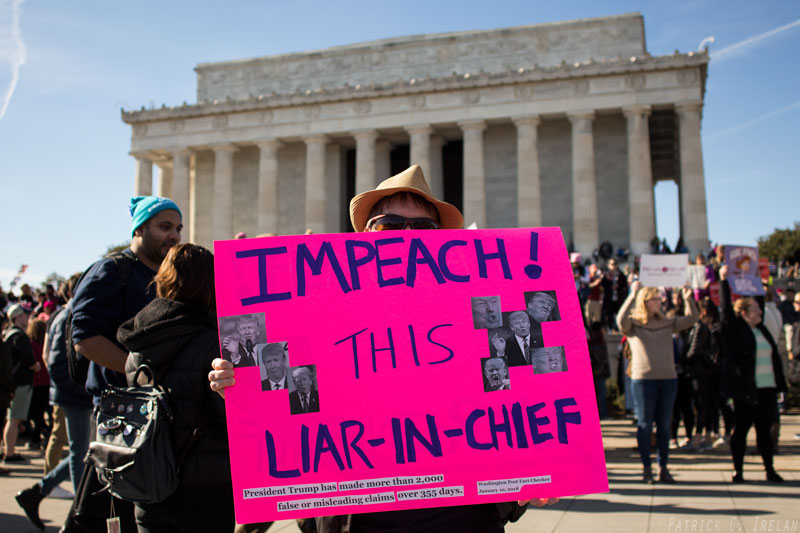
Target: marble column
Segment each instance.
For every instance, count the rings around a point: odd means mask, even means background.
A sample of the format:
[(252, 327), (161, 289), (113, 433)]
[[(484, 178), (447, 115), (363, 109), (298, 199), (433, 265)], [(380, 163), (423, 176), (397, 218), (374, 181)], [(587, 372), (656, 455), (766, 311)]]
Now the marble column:
[(326, 204), (325, 208), (326, 218), (326, 229), (330, 232), (348, 231), (344, 228), (349, 227), (349, 222), (343, 227), (343, 210), (349, 213), (349, 198), (345, 198), (343, 178), (344, 170), (344, 159), (341, 145), (330, 142), (326, 146), (325, 173), (325, 185)]
[(138, 154), (134, 153), (136, 164), (134, 188), (134, 196), (147, 196), (152, 195), (152, 167), (153, 163), (151, 158), (144, 154)]
[(392, 175), (391, 170), (391, 153), (392, 145), (390, 141), (381, 139), (376, 141), (375, 146), (375, 162), (376, 184), (388, 178)]
[(433, 193), (437, 199), (444, 200), (443, 162), (442, 155), (442, 151), (445, 141), (441, 136), (435, 135), (430, 136), (430, 174), (426, 176)]
[(212, 146), (215, 156), (214, 179), (213, 236), (214, 240), (226, 240), (234, 238), (233, 217), (233, 157), (238, 148), (230, 144)]
[(176, 148), (170, 151), (172, 158), (172, 198), (181, 210), (183, 227), (183, 231), (182, 240), (191, 242), (192, 237), (190, 187), (190, 168), (192, 151), (186, 148)]
[(680, 103), (675, 106), (679, 119), (680, 171), (679, 189), (680, 193), (681, 215), (681, 235), (691, 254), (704, 253), (708, 250), (708, 230), (704, 176), (701, 139), (701, 118), (702, 102), (694, 101), (692, 102)]
[(275, 139), (268, 139), (255, 142), (259, 149), (258, 194), (258, 225), (257, 234), (268, 233), (279, 235), (279, 219), (278, 158), (277, 153), (282, 143)]
[(172, 161), (163, 159), (155, 162), (159, 169), (159, 173), (157, 195), (161, 197), (170, 198), (172, 197)]
[(599, 244), (598, 216), (593, 138), (593, 124), (594, 112), (570, 113), (568, 117), (572, 125), (572, 154), (573, 240), (576, 250), (588, 259)]
[(623, 112), (627, 119), (628, 178), (630, 249), (636, 255), (650, 252), (650, 242), (655, 236), (652, 169), (651, 165), (649, 127), (648, 118), (651, 111), (649, 106), (633, 106), (624, 108)]
[(428, 181), (430, 180), (431, 163), (430, 158), (430, 137), (433, 130), (429, 125), (413, 125), (405, 128), (410, 137), (410, 165), (417, 164), (422, 168), (423, 173)]
[(326, 232), (326, 209), (325, 169), (327, 136), (321, 135), (314, 135), (305, 138), (306, 148), (306, 172), (305, 195), (305, 221), (306, 229), (310, 229), (315, 234)]
[(463, 190), (464, 220), (465, 226), (475, 223), (480, 230), (486, 228), (487, 222), (486, 212), (483, 132), (486, 126), (485, 121), (479, 121), (458, 122), (463, 132)]
[(366, 130), (353, 133), (356, 140), (356, 168), (355, 189), (356, 195), (369, 190), (374, 189), (376, 185), (376, 148), (377, 130)]
[(518, 218), (517, 223), (519, 227), (538, 227), (542, 225), (540, 172), (538, 152), (538, 127), (541, 119), (536, 115), (512, 118), (517, 130), (517, 208)]

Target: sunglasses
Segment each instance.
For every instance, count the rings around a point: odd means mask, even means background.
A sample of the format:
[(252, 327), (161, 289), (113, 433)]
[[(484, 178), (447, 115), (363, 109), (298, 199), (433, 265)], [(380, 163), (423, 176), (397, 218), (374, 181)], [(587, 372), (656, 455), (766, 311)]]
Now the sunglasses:
[(374, 217), (367, 222), (366, 228), (371, 231), (404, 230), (404, 229), (423, 230), (439, 229), (439, 224), (431, 218), (407, 218), (399, 215), (391, 214), (386, 214)]

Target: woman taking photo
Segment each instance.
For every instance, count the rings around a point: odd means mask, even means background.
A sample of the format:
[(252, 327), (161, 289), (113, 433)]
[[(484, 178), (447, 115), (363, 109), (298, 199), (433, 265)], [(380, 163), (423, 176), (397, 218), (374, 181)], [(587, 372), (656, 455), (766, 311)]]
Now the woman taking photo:
[[(175, 419), (172, 425), (173, 440), (176, 456), (183, 455), (180, 482), (175, 492), (162, 502), (153, 504), (136, 504), (135, 515), (139, 533), (211, 531), (232, 531), (235, 526), (224, 403), (222, 398), (207, 387), (207, 373), (212, 361), (220, 355), (215, 316), (213, 256), (207, 249), (191, 244), (181, 244), (171, 248), (154, 279), (157, 297), (117, 331), (117, 339), (131, 352), (126, 363), (126, 373), (130, 386), (139, 365), (146, 364), (153, 370), (157, 382), (170, 392), (170, 402), (175, 411)], [(196, 428), (202, 428), (200, 437), (192, 440), (192, 434)]]
[(637, 435), (638, 447), (644, 470), (643, 481), (651, 484), (655, 482), (652, 472), (650, 452), (651, 447), (650, 440), (653, 422), (657, 424), (658, 461), (660, 467), (659, 480), (667, 484), (676, 482), (667, 469), (670, 435), (670, 425), (673, 407), (677, 391), (677, 376), (673, 351), (673, 334), (691, 328), (698, 319), (698, 312), (690, 288), (683, 288), (683, 297), (685, 309), (684, 316), (667, 317), (661, 312), (662, 296), (659, 288), (641, 287), (637, 280), (631, 286), (631, 291), (619, 311), (617, 318), (622, 333), (627, 336), (632, 355), (631, 362), (632, 389), (637, 409)]
[(733, 478), (734, 483), (744, 483), (743, 466), (747, 435), (751, 426), (755, 423), (756, 429), (757, 447), (762, 457), (768, 482), (783, 482), (782, 477), (775, 472), (773, 465), (774, 453), (770, 429), (776, 418), (777, 392), (785, 392), (787, 389), (780, 357), (774, 340), (762, 321), (762, 310), (753, 298), (741, 298), (732, 306), (730, 286), (727, 280), (728, 268), (724, 265), (720, 270), (721, 334), (727, 360), (727, 388), (734, 401), (734, 428), (730, 443), (735, 472)]

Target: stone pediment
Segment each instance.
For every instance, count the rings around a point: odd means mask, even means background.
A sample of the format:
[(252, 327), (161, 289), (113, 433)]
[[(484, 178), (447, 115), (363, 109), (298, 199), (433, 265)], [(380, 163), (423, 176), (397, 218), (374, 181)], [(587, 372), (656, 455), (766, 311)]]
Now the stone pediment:
[(198, 77), (197, 102), (205, 100), (245, 99), (250, 95), (289, 95), (299, 92), (324, 90), (329, 91), (350, 85), (382, 85), (414, 79), (439, 78), (456, 73), (496, 73), (539, 65), (544, 68), (587, 61), (591, 58), (601, 61), (617, 57), (641, 56), (646, 53), (643, 20), (640, 13), (483, 31), (473, 31), (403, 37), (337, 47), (316, 51), (279, 55), (236, 61), (199, 64), (195, 69)]

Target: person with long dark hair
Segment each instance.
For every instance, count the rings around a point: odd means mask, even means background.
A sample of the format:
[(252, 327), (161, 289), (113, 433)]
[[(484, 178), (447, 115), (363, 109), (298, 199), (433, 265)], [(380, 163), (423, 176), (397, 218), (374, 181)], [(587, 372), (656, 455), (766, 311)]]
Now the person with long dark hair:
[(707, 297), (700, 302), (700, 319), (691, 330), (689, 336), (686, 360), (691, 381), (693, 399), (697, 412), (696, 433), (687, 447), (696, 451), (705, 451), (712, 448), (714, 428), (714, 416), (717, 411), (714, 408), (714, 395), (711, 385), (711, 377), (718, 360), (719, 337), (720, 333), (719, 314), (716, 305)]
[(776, 418), (777, 392), (785, 392), (787, 388), (782, 366), (776, 343), (762, 321), (762, 309), (752, 297), (739, 298), (732, 306), (730, 286), (727, 280), (728, 268), (724, 265), (720, 270), (720, 292), (722, 337), (727, 358), (727, 388), (733, 398), (735, 423), (730, 443), (735, 472), (733, 478), (734, 483), (744, 483), (743, 466), (747, 435), (751, 426), (755, 423), (757, 447), (762, 457), (767, 481), (782, 482), (783, 478), (774, 470), (773, 461), (774, 452), (770, 429)]
[[(138, 367), (146, 363), (154, 372), (157, 382), (170, 392), (170, 402), (175, 412), (172, 430), (176, 455), (183, 458), (179, 487), (163, 502), (151, 504), (136, 504), (135, 517), (139, 533), (211, 531), (232, 531), (235, 523), (224, 403), (221, 397), (207, 388), (207, 373), (212, 361), (220, 356), (215, 315), (213, 255), (207, 249), (191, 244), (181, 244), (171, 248), (154, 278), (157, 297), (118, 329), (117, 338), (130, 352), (126, 365), (126, 376), (131, 387)], [(192, 440), (192, 433), (199, 427), (202, 433), (196, 440)]]

